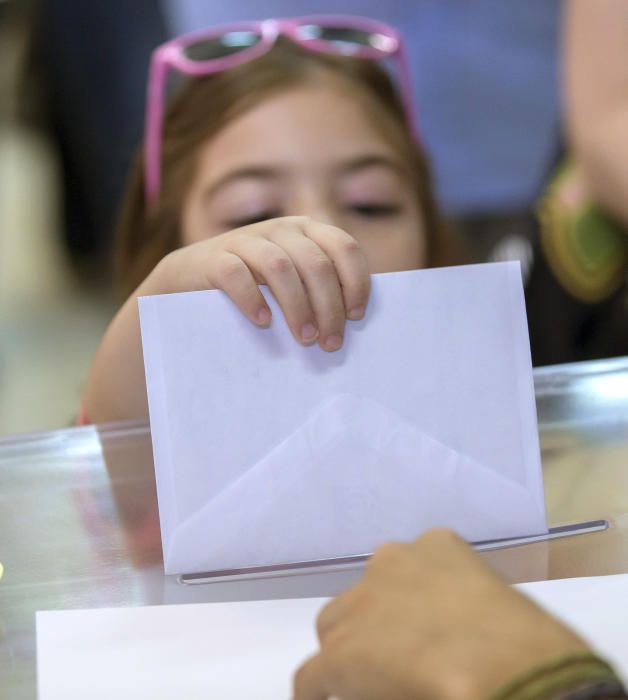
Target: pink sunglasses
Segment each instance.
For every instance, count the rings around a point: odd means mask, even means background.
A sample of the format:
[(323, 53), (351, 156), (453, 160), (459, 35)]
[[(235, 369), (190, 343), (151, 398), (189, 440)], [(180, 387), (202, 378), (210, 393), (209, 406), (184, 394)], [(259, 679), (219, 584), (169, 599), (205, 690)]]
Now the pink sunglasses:
[(402, 99), (408, 123), (415, 130), (415, 118), (408, 63), (400, 34), (390, 26), (368, 18), (329, 15), (284, 19), (246, 22), (221, 26), (181, 36), (159, 46), (152, 54), (148, 85), (145, 137), (145, 200), (151, 205), (159, 198), (161, 175), (161, 149), (167, 72), (170, 68), (189, 76), (203, 76), (226, 70), (259, 57), (270, 50), (279, 36), (285, 36), (300, 46), (315, 52), (343, 55), (373, 60), (380, 60), (393, 57), (396, 61)]

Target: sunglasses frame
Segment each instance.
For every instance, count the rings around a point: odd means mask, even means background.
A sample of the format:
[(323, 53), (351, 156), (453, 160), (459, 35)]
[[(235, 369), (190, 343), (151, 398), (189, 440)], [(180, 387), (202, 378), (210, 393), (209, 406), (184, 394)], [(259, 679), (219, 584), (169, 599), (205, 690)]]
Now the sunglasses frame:
[[(280, 36), (286, 37), (298, 45), (313, 52), (340, 55), (347, 55), (346, 51), (329, 41), (317, 39), (304, 39), (299, 33), (304, 26), (313, 25), (323, 28), (355, 30), (378, 35), (388, 40), (389, 45), (380, 48), (356, 45), (350, 56), (370, 60), (395, 59), (403, 104), (409, 126), (418, 140), (408, 61), (401, 35), (394, 28), (373, 19), (346, 15), (314, 15), (305, 17), (232, 23), (186, 34), (163, 44), (152, 52), (148, 82), (144, 141), (145, 199), (147, 204), (152, 205), (157, 201), (160, 194), (162, 137), (165, 105), (165, 91), (168, 72), (174, 70), (189, 76), (206, 76), (226, 70), (256, 59), (268, 52)], [(186, 57), (185, 50), (191, 46), (233, 32), (252, 32), (259, 35), (260, 40), (252, 46), (222, 57), (199, 61)]]

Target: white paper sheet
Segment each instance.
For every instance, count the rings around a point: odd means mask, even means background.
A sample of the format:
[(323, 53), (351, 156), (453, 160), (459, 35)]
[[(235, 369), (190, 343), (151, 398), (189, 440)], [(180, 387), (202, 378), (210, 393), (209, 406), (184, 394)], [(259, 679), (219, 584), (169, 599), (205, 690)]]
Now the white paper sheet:
[(470, 541), (546, 532), (532, 374), (519, 263), (500, 264), (376, 275), (366, 319), (348, 324), (344, 348), (333, 354), (296, 344), (274, 300), (265, 292), (275, 316), (270, 330), (253, 328), (221, 291), (146, 297), (139, 300), (166, 573), (187, 573), (361, 554), (390, 539), (411, 539), (429, 526), (449, 525)]
[[(38, 700), (111, 700), (171, 700), (176, 697), (192, 700), (289, 700), (291, 692), (291, 678), (295, 669), (317, 649), (313, 622), (326, 599), (306, 599), (66, 611), (38, 612), (37, 618)], [(628, 680), (628, 646), (625, 632), (628, 627), (628, 575), (621, 575), (523, 584), (522, 590), (569, 624), (615, 665), (617, 670)]]

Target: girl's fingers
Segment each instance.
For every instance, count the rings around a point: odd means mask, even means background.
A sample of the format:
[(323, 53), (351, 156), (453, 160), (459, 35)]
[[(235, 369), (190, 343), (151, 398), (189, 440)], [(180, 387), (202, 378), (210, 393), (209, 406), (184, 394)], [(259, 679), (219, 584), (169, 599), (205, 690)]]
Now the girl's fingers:
[(293, 335), (301, 343), (310, 344), (316, 341), (319, 335), (316, 319), (305, 288), (293, 261), (286, 251), (266, 238), (257, 236), (238, 236), (230, 240), (228, 252), (237, 255), (259, 282), (267, 284), (282, 310)]
[(311, 239), (303, 235), (302, 230), (291, 227), (287, 228), (284, 224), (269, 234), (268, 238), (282, 248), (291, 258), (307, 292), (319, 331), (319, 342), (322, 348), (329, 351), (336, 350), (342, 345), (346, 315), (342, 288), (334, 264), (322, 249)]
[(366, 257), (359, 243), (351, 236), (341, 229), (333, 226), (305, 219), (303, 225), (304, 234), (319, 246), (333, 262), (342, 290), (347, 319), (358, 320), (364, 316), (370, 293), (370, 276)]
[(245, 262), (236, 254), (227, 251), (223, 251), (212, 260), (211, 286), (221, 289), (230, 297), (246, 317), (258, 326), (267, 327), (271, 321), (271, 312), (257, 284), (251, 271)]
[(331, 351), (341, 348), (344, 336), (344, 326), (346, 318), (356, 320), (363, 317), (370, 293), (370, 280), (366, 258), (357, 241), (339, 228), (316, 222), (306, 217), (285, 217), (244, 228), (225, 235), (221, 242), (219, 254), (209, 262), (211, 285), (224, 289), (248, 318), (258, 325), (267, 325), (270, 321), (270, 312), (255, 284), (264, 283), (268, 285), (280, 306), (292, 333), (299, 342), (309, 344), (318, 340), (322, 348)]

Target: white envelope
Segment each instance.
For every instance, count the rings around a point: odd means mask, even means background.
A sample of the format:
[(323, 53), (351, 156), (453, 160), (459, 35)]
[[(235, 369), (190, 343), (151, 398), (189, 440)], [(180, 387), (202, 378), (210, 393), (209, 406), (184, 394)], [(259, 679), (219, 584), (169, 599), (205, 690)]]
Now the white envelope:
[(347, 325), (344, 349), (334, 354), (299, 346), (293, 339), (273, 298), (264, 290), (275, 316), (271, 330), (254, 329), (223, 293), (214, 291), (141, 298), (140, 311), (166, 573), (187, 573), (278, 564), (367, 553), (387, 539), (411, 539), (431, 526), (450, 526), (472, 541), (546, 532), (545, 516), (531, 367), (519, 264), (505, 263), (374, 276), (371, 302), (365, 320)]

